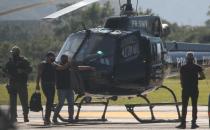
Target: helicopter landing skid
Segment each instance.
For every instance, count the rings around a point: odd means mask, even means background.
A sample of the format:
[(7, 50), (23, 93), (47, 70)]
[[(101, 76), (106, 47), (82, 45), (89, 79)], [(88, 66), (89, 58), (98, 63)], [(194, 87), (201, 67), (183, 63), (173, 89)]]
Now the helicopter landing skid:
[[(135, 119), (141, 123), (155, 123), (172, 122), (179, 122), (181, 119), (180, 111), (179, 109), (179, 105), (181, 105), (181, 102), (177, 102), (177, 99), (174, 92), (169, 88), (165, 86), (160, 86), (162, 87), (156, 88), (158, 89), (162, 88), (168, 90), (171, 94), (173, 96), (174, 102), (168, 103), (151, 103), (147, 97), (142, 95), (140, 95), (138, 96), (142, 98), (148, 103), (144, 104), (125, 104), (125, 106), (127, 110)], [(175, 105), (177, 111), (178, 119), (165, 120), (163, 119), (156, 119), (154, 115), (153, 108), (156, 106), (166, 106), (169, 105)], [(135, 107), (146, 107), (144, 106), (148, 106), (150, 111), (151, 117), (151, 119), (142, 119), (138, 116), (134, 110)]]
[(81, 109), (82, 105), (93, 105), (100, 104), (104, 105), (104, 110), (100, 119), (94, 119), (92, 120), (103, 121), (107, 121), (107, 119), (105, 117), (107, 110), (107, 109), (109, 102), (110, 99), (109, 98), (104, 100), (107, 100), (105, 101), (92, 101), (92, 97), (88, 96), (86, 96), (82, 98), (79, 103), (75, 102), (74, 104), (78, 107), (77, 114), (75, 118), (75, 120), (83, 121), (80, 119), (79, 120), (79, 116)]
[[(77, 113), (75, 117), (75, 121), (72, 122), (84, 121), (88, 120), (89, 121), (107, 121), (107, 118), (106, 120), (105, 116), (109, 102), (109, 101), (111, 98), (106, 99), (106, 101), (92, 101), (92, 97), (88, 96), (83, 97), (80, 101), (81, 102), (76, 102), (79, 97), (80, 99), (80, 95), (78, 95), (74, 104), (75, 105), (78, 107)], [(100, 104), (104, 105), (104, 110), (102, 115), (100, 119), (79, 119), (79, 115), (81, 110), (82, 105), (97, 105), (95, 104)], [(68, 122), (68, 120), (63, 117), (59, 114), (58, 117), (61, 121), (66, 122)], [(53, 104), (52, 112), (53, 111), (54, 111), (56, 107), (57, 104)], [(69, 104), (65, 104), (63, 105), (67, 105)]]

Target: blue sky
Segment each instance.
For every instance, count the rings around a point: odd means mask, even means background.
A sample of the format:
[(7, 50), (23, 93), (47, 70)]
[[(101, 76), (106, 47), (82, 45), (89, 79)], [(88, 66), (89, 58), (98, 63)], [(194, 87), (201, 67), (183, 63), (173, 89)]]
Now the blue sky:
[(175, 22), (182, 25), (203, 25), (205, 21), (209, 18), (210, 20), (210, 17), (207, 17), (208, 7), (210, 4), (210, 0), (139, 0), (139, 2), (143, 8), (143, 9), (148, 8), (150, 8), (156, 13), (160, 16), (170, 21)]
[[(171, 22), (175, 22), (179, 24), (180, 25), (191, 25), (195, 26), (200, 25), (204, 25), (204, 23), (208, 18), (210, 19), (206, 14), (208, 10), (208, 6), (210, 5), (210, 0), (139, 0), (139, 5), (144, 9), (148, 8), (152, 9), (154, 13)], [(21, 11), (11, 14), (4, 16), (0, 16), (0, 20), (5, 20), (26, 19), (39, 19), (55, 11), (56, 10), (55, 5), (51, 4), (51, 5), (41, 7), (29, 10)], [(8, 9), (20, 6), (24, 4), (27, 4), (46, 1), (47, 0), (0, 0), (1, 4), (0, 5), (0, 11), (4, 11)], [(118, 7), (118, 0), (112, 0), (113, 3), (116, 3), (115, 7)], [(136, 0), (132, 0), (133, 2), (134, 7), (136, 5), (134, 4)], [(69, 1), (67, 0), (56, 0), (59, 1)], [(68, 0), (71, 1), (76, 1), (74, 0)], [(126, 0), (121, 0), (124, 1)]]

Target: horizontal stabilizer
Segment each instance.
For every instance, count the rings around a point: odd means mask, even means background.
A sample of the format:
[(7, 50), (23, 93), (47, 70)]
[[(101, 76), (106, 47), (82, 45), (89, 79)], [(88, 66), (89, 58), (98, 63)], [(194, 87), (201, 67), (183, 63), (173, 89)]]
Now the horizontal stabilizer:
[(169, 51), (191, 51), (206, 52), (210, 52), (210, 44), (204, 43), (201, 44), (201, 43), (198, 44), (194, 43), (178, 42), (166, 42), (166, 49)]

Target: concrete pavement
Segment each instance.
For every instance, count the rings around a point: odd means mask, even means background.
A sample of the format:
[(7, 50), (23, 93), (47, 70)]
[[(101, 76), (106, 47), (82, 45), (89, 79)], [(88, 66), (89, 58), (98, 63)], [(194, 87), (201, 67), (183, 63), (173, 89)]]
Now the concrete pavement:
[[(103, 111), (103, 106), (84, 106), (82, 107), (80, 117), (81, 121), (77, 122), (73, 124), (63, 123), (59, 123), (58, 125), (54, 125), (54, 124), (49, 127), (47, 127), (43, 125), (42, 116), (41, 112), (30, 112), (29, 117), (30, 122), (28, 123), (23, 123), (23, 121), (22, 110), (20, 106), (18, 106), (18, 123), (16, 124), (19, 130), (27, 130), (25, 129), (36, 130), (42, 129), (49, 130), (65, 130), (69, 129), (74, 130), (108, 130), (112, 129), (117, 130), (126, 130), (130, 129), (134, 130), (141, 129), (156, 130), (160, 130), (164, 129), (166, 130), (171, 129), (175, 129), (175, 126), (179, 124), (178, 122), (174, 123), (156, 123), (142, 124), (135, 120), (131, 114), (127, 112), (126, 108), (123, 106), (109, 106), (107, 110), (106, 117), (109, 121), (104, 121), (86, 120), (89, 119), (97, 119), (101, 118), (101, 115)], [(156, 119), (177, 119), (176, 107), (172, 106), (157, 106), (154, 108), (154, 112)], [(199, 130), (200, 129), (209, 129), (208, 116), (208, 111), (207, 113), (208, 107), (206, 106), (199, 106), (198, 109), (198, 119), (197, 121), (200, 126)], [(150, 119), (150, 113), (148, 107), (140, 107), (136, 109), (138, 116), (139, 114), (142, 119)], [(191, 107), (188, 108), (187, 124), (187, 128), (190, 128), (191, 122)], [(62, 117), (67, 118), (68, 116), (67, 108), (66, 106), (62, 109), (61, 113)], [(6, 106), (0, 106), (5, 109), (6, 109)], [(75, 106), (75, 111), (76, 113), (77, 109)]]

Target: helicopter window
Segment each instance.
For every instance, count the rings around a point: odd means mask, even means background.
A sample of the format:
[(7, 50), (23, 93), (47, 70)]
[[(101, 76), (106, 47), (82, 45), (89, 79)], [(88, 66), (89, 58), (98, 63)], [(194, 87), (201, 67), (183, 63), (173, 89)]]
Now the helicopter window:
[(57, 59), (56, 57), (56, 61), (60, 61), (59, 60), (62, 54), (64, 54), (68, 55), (71, 59), (75, 53), (78, 49), (82, 42), (85, 36), (83, 33), (76, 33), (78, 34), (73, 34), (68, 37), (63, 46), (60, 52), (59, 53)]
[[(114, 39), (108, 36), (94, 35), (94, 34), (84, 43), (76, 56), (76, 60), (79, 61), (84, 61), (88, 56), (95, 55), (103, 55), (103, 57), (113, 57), (114, 51), (114, 47), (115, 43)], [(109, 62), (108, 59), (100, 59), (100, 63), (102, 64), (111, 65), (112, 63), (112, 59), (109, 58)]]
[(159, 42), (157, 45), (157, 60), (160, 61), (161, 61), (161, 46)]
[(161, 61), (161, 44), (159, 43), (155, 44), (157, 43), (154, 43), (152, 44), (151, 45), (152, 58), (152, 62), (155, 64), (162, 62)]
[(156, 63), (156, 57), (157, 51), (156, 53), (157, 48), (156, 50), (156, 45), (154, 44), (153, 43), (151, 48), (152, 54), (152, 59), (153, 63)]
[(155, 17), (155, 18), (151, 16), (147, 16), (149, 17), (142, 17), (134, 18), (130, 19), (129, 24), (129, 28), (133, 29), (137, 29), (147, 33), (151, 34), (155, 36), (160, 36), (161, 34), (161, 24), (160, 19)]
[(151, 22), (152, 26), (151, 24), (152, 29), (151, 27), (152, 33), (156, 36), (160, 36), (161, 31), (160, 20), (156, 19), (158, 20), (153, 20), (155, 21)]

